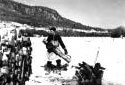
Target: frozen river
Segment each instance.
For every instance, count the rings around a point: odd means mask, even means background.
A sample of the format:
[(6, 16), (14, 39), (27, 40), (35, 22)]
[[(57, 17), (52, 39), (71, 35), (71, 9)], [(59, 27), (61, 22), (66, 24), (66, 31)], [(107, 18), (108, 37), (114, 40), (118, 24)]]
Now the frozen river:
[[(97, 37), (64, 37), (62, 38), (67, 48), (68, 52), (68, 54), (72, 56), (72, 60), (70, 64), (72, 65), (76, 65), (81, 62), (84, 61), (91, 65), (95, 65), (94, 64), (97, 56), (97, 61), (95, 62), (100, 62), (102, 66), (106, 68), (103, 78), (104, 80), (109, 82), (118, 83), (122, 85), (125, 85), (125, 76), (124, 78), (125, 72), (125, 66), (124, 68), (125, 62), (125, 51), (124, 53), (125, 47), (125, 39), (123, 38), (124, 39), (119, 38), (115, 39), (111, 38)], [(44, 76), (44, 72), (41, 66), (45, 64), (46, 60), (46, 56), (47, 54), (45, 46), (42, 42), (43, 38), (44, 37), (39, 37), (41, 38), (31, 38), (32, 42), (33, 52), (32, 51), (33, 60), (32, 65), (33, 73), (31, 77), (31, 82), (34, 82), (33, 85), (41, 85), (41, 82), (45, 81), (42, 78)], [(68, 71), (63, 75), (67, 75), (71, 76), (75, 73), (70, 71), (70, 75)], [(32, 84), (28, 82), (27, 85), (31, 85)], [(47, 82), (43, 82), (45, 83)], [(45, 85), (47, 84), (43, 84)], [(48, 83), (47, 85), (49, 85)]]

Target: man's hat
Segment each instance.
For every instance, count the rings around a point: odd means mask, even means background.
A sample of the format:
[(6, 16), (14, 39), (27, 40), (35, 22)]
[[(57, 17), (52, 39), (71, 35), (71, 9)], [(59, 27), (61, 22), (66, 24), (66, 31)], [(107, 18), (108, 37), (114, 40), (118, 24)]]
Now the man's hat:
[(101, 66), (101, 64), (100, 63), (96, 63), (95, 66), (96, 67), (100, 69), (105, 70), (105, 68)]
[(56, 31), (56, 28), (55, 27), (51, 27), (50, 30)]
[(82, 64), (84, 65), (88, 64), (87, 63), (83, 61)]

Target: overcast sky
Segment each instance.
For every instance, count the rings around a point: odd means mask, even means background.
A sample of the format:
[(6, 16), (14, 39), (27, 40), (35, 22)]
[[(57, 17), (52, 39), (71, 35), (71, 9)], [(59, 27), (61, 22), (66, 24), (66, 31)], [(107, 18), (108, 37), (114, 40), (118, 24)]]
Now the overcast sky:
[(31, 5), (44, 6), (57, 10), (59, 14), (60, 14), (64, 17), (72, 20), (78, 22), (83, 23), (81, 24), (97, 27), (110, 28), (114, 28), (121, 25), (125, 26), (125, 0), (14, 0), (17, 1), (22, 2), (26, 4)]

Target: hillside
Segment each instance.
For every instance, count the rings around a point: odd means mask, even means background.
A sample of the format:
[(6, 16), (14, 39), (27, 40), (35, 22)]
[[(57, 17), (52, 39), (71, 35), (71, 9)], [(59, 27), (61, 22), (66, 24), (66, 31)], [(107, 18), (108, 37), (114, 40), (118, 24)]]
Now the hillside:
[(43, 27), (54, 26), (61, 27), (70, 28), (81, 29), (88, 30), (95, 29), (93, 30), (103, 31), (103, 29), (99, 28), (89, 27), (91, 26), (86, 26), (81, 24), (65, 18), (60, 15), (56, 10), (41, 6), (30, 6), (20, 3), (10, 0), (0, 0), (0, 19), (3, 20), (8, 21), (12, 21), (24, 24), (26, 24), (37, 27)]

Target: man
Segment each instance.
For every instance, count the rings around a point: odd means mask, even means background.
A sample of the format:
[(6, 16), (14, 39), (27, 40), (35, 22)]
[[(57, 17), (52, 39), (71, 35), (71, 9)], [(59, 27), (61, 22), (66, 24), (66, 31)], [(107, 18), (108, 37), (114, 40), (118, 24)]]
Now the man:
[[(43, 42), (46, 46), (48, 53), (52, 53), (53, 52), (54, 53), (65, 60), (65, 61), (69, 63), (70, 61), (70, 59), (68, 55), (67, 57), (68, 52), (65, 45), (64, 44), (60, 36), (57, 32), (55, 27), (51, 27), (53, 28), (50, 28), (50, 32), (47, 38), (48, 39), (44, 39)], [(59, 45), (61, 45), (62, 49), (63, 47), (64, 53), (60, 51), (62, 50), (59, 49)], [(50, 57), (51, 57), (51, 56), (50, 55)], [(58, 65), (59, 65), (59, 64), (58, 63)]]
[(102, 67), (100, 63), (96, 63), (93, 69), (93, 72), (95, 76), (93, 80), (94, 84), (95, 85), (102, 85), (102, 81), (104, 70), (107, 68)]

